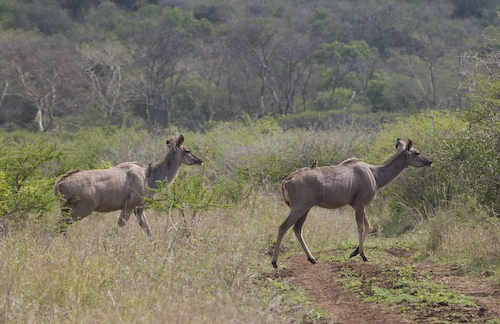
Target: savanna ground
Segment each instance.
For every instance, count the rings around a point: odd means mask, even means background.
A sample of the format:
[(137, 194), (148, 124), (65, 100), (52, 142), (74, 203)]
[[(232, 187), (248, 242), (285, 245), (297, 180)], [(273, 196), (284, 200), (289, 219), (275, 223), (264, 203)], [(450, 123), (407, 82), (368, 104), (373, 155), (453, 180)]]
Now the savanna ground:
[[(412, 253), (406, 250), (390, 249), (376, 253), (377, 258), (385, 258), (380, 262), (365, 263), (345, 260), (346, 250), (318, 253), (322, 260), (313, 266), (299, 254), (292, 257), (287, 268), (272, 274), (269, 280), (283, 278), (292, 284), (304, 288), (312, 304), (323, 312), (311, 317), (304, 322), (317, 323), (497, 323), (500, 318), (499, 288), (488, 284), (487, 273), (479, 277), (467, 277), (454, 267), (440, 265), (433, 262), (415, 262), (411, 259)], [(404, 279), (410, 279), (407, 283)]]
[[(435, 227), (444, 227), (437, 221), (431, 226), (397, 238), (369, 237), (367, 241), (367, 254), (372, 262), (363, 262), (358, 258), (348, 259), (349, 253), (355, 248), (357, 237), (354, 218), (351, 207), (333, 211), (313, 209), (304, 227), (304, 237), (319, 261), (316, 265), (309, 264), (291, 230), (285, 237), (277, 271), (271, 267), (269, 253), (272, 248), (278, 226), (289, 211), (277, 193), (252, 193), (245, 203), (233, 209), (218, 209), (195, 214), (163, 213), (147, 210), (155, 237), (150, 243), (132, 216), (125, 228), (116, 230), (118, 213), (94, 214), (70, 227), (66, 235), (54, 235), (51, 221), (44, 224), (27, 221), (14, 227), (4, 224), (0, 245), (0, 323), (310, 323), (456, 323), (461, 322), (500, 323), (500, 307), (498, 286), (491, 280), (496, 274), (488, 271), (465, 271), (458, 258), (455, 262), (438, 262), (438, 257), (423, 253), (422, 240), (427, 242)], [(458, 244), (445, 237), (440, 240), (445, 252), (447, 244)], [(473, 248), (466, 239), (462, 239), (463, 248)], [(376, 218), (377, 210), (369, 210), (372, 218)]]

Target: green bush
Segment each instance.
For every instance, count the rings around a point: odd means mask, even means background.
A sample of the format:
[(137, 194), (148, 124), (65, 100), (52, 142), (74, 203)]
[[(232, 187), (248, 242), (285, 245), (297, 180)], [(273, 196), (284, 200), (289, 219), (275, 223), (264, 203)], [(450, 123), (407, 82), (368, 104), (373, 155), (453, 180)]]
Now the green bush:
[(385, 229), (386, 234), (396, 234), (413, 227), (434, 214), (437, 208), (446, 205), (455, 193), (453, 181), (449, 179), (442, 157), (442, 152), (446, 149), (448, 141), (455, 138), (463, 131), (465, 124), (448, 112), (429, 111), (404, 118), (399, 118), (397, 122), (381, 125), (381, 132), (372, 147), (366, 162), (374, 164), (381, 164), (387, 159), (396, 154), (395, 144), (398, 137), (405, 140), (412, 139), (414, 147), (433, 162), (433, 167), (418, 169), (410, 167), (401, 174), (398, 179), (380, 192), (380, 203), (387, 203), (390, 213), (381, 219), (378, 226)]
[(500, 81), (487, 79), (483, 76), (479, 76), (471, 83), (473, 88), (469, 94), (470, 106), (461, 116), (467, 125), (461, 135), (449, 140), (442, 155), (446, 176), (454, 185), (455, 189), (458, 193), (467, 194), (475, 196), (478, 202), (488, 207), (496, 216), (500, 215), (500, 119), (498, 112), (500, 108)]
[(48, 143), (46, 139), (32, 140), (34, 139), (22, 140), (18, 142), (11, 138), (4, 138), (0, 147), (3, 153), (0, 157), (0, 216), (12, 215), (16, 215), (20, 218), (25, 218), (33, 214), (41, 216), (54, 209), (56, 201), (52, 189), (57, 176), (66, 169), (64, 165), (67, 160), (66, 152), (54, 143)]
[(147, 208), (151, 207), (158, 211), (162, 211), (170, 214), (171, 212), (176, 211), (182, 215), (184, 229), (188, 230), (196, 223), (196, 217), (199, 212), (221, 208), (231, 208), (233, 205), (218, 202), (225, 200), (221, 197), (228, 188), (225, 188), (223, 192), (221, 186), (210, 186), (208, 179), (205, 174), (205, 170), (203, 168), (201, 171), (181, 170), (179, 174), (172, 184), (168, 185), (168, 179), (158, 182), (158, 189), (154, 190), (156, 194), (155, 198), (145, 197), (144, 200)]

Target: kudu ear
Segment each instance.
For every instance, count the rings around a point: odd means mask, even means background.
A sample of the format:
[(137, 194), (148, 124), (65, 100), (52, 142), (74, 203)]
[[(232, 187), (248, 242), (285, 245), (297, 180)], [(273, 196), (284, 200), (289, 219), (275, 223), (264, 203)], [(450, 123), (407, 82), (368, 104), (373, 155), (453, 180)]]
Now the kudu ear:
[(408, 143), (406, 148), (408, 152), (409, 151), (410, 151), (412, 147), (412, 140), (410, 139), (408, 139)]
[(396, 148), (398, 152), (399, 152), (403, 151), (406, 147), (406, 142), (403, 140), (398, 138), (396, 142)]
[(177, 138), (177, 147), (181, 147), (183, 145), (184, 141), (184, 139), (185, 139), (183, 134), (181, 133), (179, 136), (178, 140)]

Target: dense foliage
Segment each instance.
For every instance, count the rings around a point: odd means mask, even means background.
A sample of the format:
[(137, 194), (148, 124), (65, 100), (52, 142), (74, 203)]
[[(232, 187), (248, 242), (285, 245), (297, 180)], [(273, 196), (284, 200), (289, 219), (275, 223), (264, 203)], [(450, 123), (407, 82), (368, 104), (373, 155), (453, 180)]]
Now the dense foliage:
[(324, 112), (341, 111), (346, 114), (357, 112), (407, 112), (427, 108), (462, 108), (464, 104), (459, 86), (466, 52), (482, 50), (486, 42), (480, 36), (498, 34), (500, 25), (495, 13), (499, 9), (497, 1), (429, 1), (417, 2), (408, 0), (340, 1), (224, 1), (116, 0), (61, 1), (57, 0), (0, 0), (0, 125), (9, 129), (25, 128), (35, 131), (86, 126), (122, 125), (133, 126), (144, 121), (153, 129), (176, 125), (195, 130), (208, 121), (225, 121), (246, 114), (255, 119), (270, 115), (287, 115), (313, 111)]

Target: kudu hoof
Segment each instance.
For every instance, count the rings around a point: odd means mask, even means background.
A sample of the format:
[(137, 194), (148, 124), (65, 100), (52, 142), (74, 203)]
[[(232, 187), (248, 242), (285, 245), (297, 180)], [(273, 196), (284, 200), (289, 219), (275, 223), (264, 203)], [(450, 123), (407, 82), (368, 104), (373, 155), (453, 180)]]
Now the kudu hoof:
[(317, 263), (316, 259), (312, 258), (308, 258), (308, 262), (309, 260), (312, 264), (316, 264)]
[(370, 261), (366, 256), (362, 256), (363, 261), (368, 262), (366, 261)]
[(278, 268), (277, 263), (273, 261), (272, 264), (274, 269), (277, 269)]
[(350, 254), (350, 258), (351, 258), (359, 254), (359, 246), (358, 246), (355, 251), (354, 251)]

